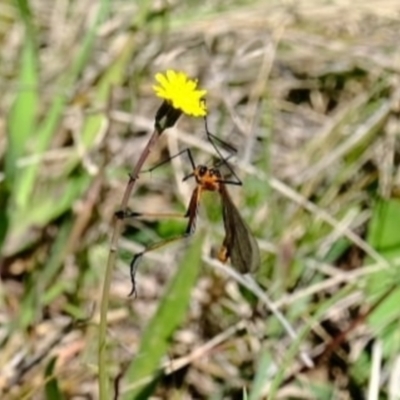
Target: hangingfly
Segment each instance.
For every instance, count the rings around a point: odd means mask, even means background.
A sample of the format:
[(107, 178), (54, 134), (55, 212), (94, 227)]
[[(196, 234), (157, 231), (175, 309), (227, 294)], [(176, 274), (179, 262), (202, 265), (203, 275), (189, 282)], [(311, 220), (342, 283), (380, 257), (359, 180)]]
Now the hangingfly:
[[(226, 185), (241, 185), (241, 181), (225, 180), (218, 167), (208, 167), (204, 165), (195, 166), (191, 153), (189, 149), (185, 149), (175, 156), (186, 152), (189, 158), (193, 168), (192, 172), (183, 179), (186, 180), (194, 176), (196, 182), (196, 186), (192, 193), (187, 211), (184, 216), (188, 221), (186, 229), (184, 233), (150, 245), (141, 252), (136, 254), (133, 258), (130, 267), (132, 286), (131, 294), (135, 293), (135, 275), (138, 263), (144, 254), (161, 247), (171, 242), (191, 236), (195, 233), (198, 211), (201, 198), (203, 192), (208, 191), (219, 193), (221, 200), (225, 235), (220, 251), (219, 249), (218, 258), (221, 262), (225, 262), (230, 258), (232, 265), (242, 273), (254, 272), (258, 267), (260, 263), (260, 257), (259, 248), (256, 240), (234, 204), (227, 189)], [(151, 214), (139, 213), (129, 211), (125, 212), (116, 212), (118, 218), (145, 217)], [(166, 214), (165, 216), (178, 216), (183, 217), (179, 215)], [(163, 216), (162, 214), (153, 214), (153, 216)]]

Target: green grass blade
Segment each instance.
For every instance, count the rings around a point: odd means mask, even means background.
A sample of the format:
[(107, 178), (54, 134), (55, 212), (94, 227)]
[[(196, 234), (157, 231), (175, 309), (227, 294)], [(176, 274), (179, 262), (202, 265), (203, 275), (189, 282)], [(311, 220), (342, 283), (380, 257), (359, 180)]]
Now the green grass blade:
[(270, 389), (267, 397), (273, 399), (277, 397), (278, 390), (284, 378), (285, 372), (290, 366), (294, 359), (299, 353), (302, 345), (306, 337), (312, 329), (324, 316), (329, 309), (341, 299), (342, 299), (352, 291), (352, 285), (344, 287), (333, 295), (330, 299), (319, 305), (314, 314), (308, 321), (308, 322), (298, 333), (298, 338), (294, 341), (292, 343), (287, 350), (282, 362), (280, 363), (279, 368), (271, 383)]
[(185, 256), (163, 299), (160, 301), (160, 305), (155, 315), (144, 333), (139, 352), (136, 358), (132, 363), (127, 371), (126, 378), (130, 386), (136, 384), (146, 378), (153, 376), (153, 382), (144, 387), (142, 386), (125, 394), (124, 400), (138, 398), (147, 398), (153, 387), (154, 379), (160, 364), (160, 360), (166, 353), (168, 349), (171, 336), (184, 319), (190, 299), (191, 290), (195, 283), (197, 278), (201, 263), (202, 234), (199, 232), (195, 241), (193, 242)]
[(248, 395), (249, 400), (257, 400), (262, 398), (262, 392), (269, 375), (271, 375), (269, 368), (274, 363), (271, 359), (271, 351), (264, 351), (261, 355), (258, 365), (257, 370), (252, 386), (249, 397)]
[(1, 182), (0, 187), (0, 248), (2, 248), (9, 229), (9, 220), (7, 210), (10, 197), (10, 194), (5, 184)]
[[(390, 262), (394, 263), (393, 267), (389, 269), (383, 269), (369, 278), (365, 290), (373, 305), (377, 298), (383, 295), (391, 289), (392, 285), (398, 285), (399, 280), (398, 267), (394, 266), (400, 255), (400, 232), (398, 228), (400, 221), (400, 201), (397, 199), (389, 199), (379, 198), (374, 205), (372, 212), (372, 217), (368, 229), (367, 242), (376, 249)], [(380, 336), (384, 344), (383, 349), (384, 355), (387, 356), (398, 350), (398, 332), (389, 328), (391, 324), (398, 319), (398, 306), (400, 299), (400, 290), (394, 290), (374, 311), (368, 318), (368, 323), (372, 330)], [(397, 343), (394, 347), (392, 343)]]
[[(27, 229), (31, 226), (45, 226), (51, 221), (59, 217), (70, 210), (75, 202), (85, 191), (90, 184), (91, 177), (86, 175), (76, 177), (72, 177), (63, 183), (63, 187), (56, 188), (54, 185), (47, 187), (47, 192), (43, 190), (37, 195), (31, 199), (29, 208), (20, 211), (14, 214), (10, 222), (11, 228), (12, 242), (14, 246), (8, 248), (6, 254), (10, 251), (14, 252), (22, 251), (31, 245), (30, 240), (25, 238)], [(53, 201), (57, 194), (58, 189), (58, 201)]]
[(50, 361), (46, 367), (45, 372), (46, 381), (45, 390), (45, 399), (48, 400), (63, 400), (64, 398), (59, 388), (58, 382), (55, 376), (54, 375), (55, 369), (55, 365), (57, 360), (54, 356)]
[[(26, 145), (28, 141), (35, 133), (35, 123), (38, 101), (38, 57), (35, 38), (36, 36), (31, 18), (31, 14), (27, 0), (19, 0), (17, 3), (21, 17), (25, 26), (25, 37), (19, 63), (18, 82), (18, 89), (8, 117), (8, 148), (5, 157), (5, 164), (6, 178), (9, 189), (14, 189), (15, 181), (17, 174), (17, 161), (26, 152)], [(17, 203), (21, 200), (16, 189)]]
[[(98, 82), (95, 95), (95, 101), (96, 105), (105, 107), (110, 97), (112, 88), (113, 86), (117, 87), (122, 84), (125, 77), (125, 71), (132, 54), (134, 43), (133, 36), (130, 36), (127, 40), (120, 53), (108, 68)], [(93, 114), (86, 117), (81, 137), (82, 142), (86, 148), (91, 148), (103, 124), (107, 122), (106, 117), (103, 113), (99, 114)]]
[[(66, 75), (61, 78), (58, 87), (64, 88), (64, 91), (56, 94), (53, 102), (49, 109), (46, 117), (35, 133), (35, 150), (37, 154), (43, 153), (48, 147), (52, 137), (55, 132), (67, 105), (67, 96), (68, 90), (72, 88), (76, 82), (88, 59), (92, 51), (98, 28), (109, 12), (110, 6), (110, 0), (102, 0), (99, 7), (97, 15), (91, 27), (83, 39), (81, 48), (77, 57), (71, 68)], [(24, 181), (18, 192), (18, 202), (24, 206), (28, 204), (36, 179), (40, 167), (40, 163), (32, 165), (24, 174)]]
[(369, 225), (367, 242), (389, 260), (400, 256), (400, 231), (398, 228), (400, 221), (400, 201), (396, 199), (379, 199), (376, 203), (372, 211), (373, 213), (371, 221)]

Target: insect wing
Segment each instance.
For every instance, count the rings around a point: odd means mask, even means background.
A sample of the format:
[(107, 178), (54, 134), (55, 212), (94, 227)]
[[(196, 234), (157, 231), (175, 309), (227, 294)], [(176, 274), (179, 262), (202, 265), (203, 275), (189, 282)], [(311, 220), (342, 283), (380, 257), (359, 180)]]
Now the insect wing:
[(221, 191), (222, 199), (223, 218), (225, 230), (225, 237), (222, 246), (226, 248), (227, 256), (230, 257), (232, 264), (242, 273), (254, 272), (260, 266), (260, 256), (258, 244), (255, 239), (245, 221), (244, 221), (225, 188), (224, 186)]

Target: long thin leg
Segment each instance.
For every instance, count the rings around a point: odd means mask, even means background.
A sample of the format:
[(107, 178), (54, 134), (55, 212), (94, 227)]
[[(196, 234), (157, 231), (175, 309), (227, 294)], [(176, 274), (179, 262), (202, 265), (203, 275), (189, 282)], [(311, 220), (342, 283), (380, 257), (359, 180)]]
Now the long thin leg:
[(128, 209), (128, 210), (124, 211), (120, 210), (116, 211), (114, 215), (119, 219), (125, 219), (134, 218), (136, 219), (143, 218), (185, 218), (189, 217), (185, 214), (179, 213), (147, 213), (135, 212)]
[(161, 166), (169, 162), (173, 159), (178, 157), (185, 153), (186, 153), (188, 157), (191, 164), (193, 170), (195, 169), (195, 165), (193, 156), (189, 148), (185, 148), (176, 154), (164, 160), (149, 169), (141, 171), (144, 172), (151, 172)]
[(189, 237), (191, 235), (186, 232), (184, 233), (153, 244), (147, 247), (141, 252), (135, 254), (130, 264), (130, 272), (132, 287), (132, 289), (128, 296), (130, 296), (136, 292), (136, 284), (135, 277), (138, 265), (140, 260), (144, 254), (162, 247), (170, 243)]
[(216, 148), (214, 141), (219, 143), (220, 146), (229, 152), (233, 154), (237, 154), (237, 149), (233, 146), (227, 142), (219, 138), (215, 135), (209, 131), (207, 117), (205, 116), (204, 118), (205, 128), (208, 140), (209, 140), (215, 149), (221, 159), (223, 159), (224, 158), (221, 153), (220, 153), (218, 148)]
[[(192, 167), (193, 171), (194, 171), (196, 167), (192, 153), (190, 149), (188, 148), (182, 150), (176, 154), (150, 168), (141, 172), (151, 172), (161, 166), (165, 164), (173, 159), (182, 155), (186, 153), (188, 157)], [(242, 181), (238, 177), (230, 166), (226, 161), (235, 154), (230, 154), (225, 158), (223, 158), (214, 166), (217, 167), (222, 164), (225, 164), (234, 176), (237, 181), (229, 180), (220, 180), (219, 182), (227, 184), (242, 186)], [(118, 212), (114, 214), (119, 218), (139, 217), (139, 214), (130, 212), (131, 214), (122, 216), (121, 211), (116, 211)], [(187, 175), (182, 179), (185, 181), (195, 175), (192, 171), (191, 173)]]
[[(161, 247), (171, 242), (187, 237), (187, 232), (188, 228), (187, 226), (185, 233), (153, 244), (149, 246), (143, 251), (139, 253), (135, 254), (130, 264), (130, 273), (132, 285), (132, 289), (129, 296), (135, 293), (135, 276), (137, 268), (137, 265), (141, 257), (146, 253)], [(188, 218), (188, 211), (184, 214), (174, 213), (144, 213), (136, 212), (129, 210), (120, 210), (115, 212), (115, 216), (119, 219), (128, 219), (133, 218), (137, 219), (142, 218)]]
[(238, 177), (236, 181), (230, 180), (218, 180), (218, 183), (226, 184), (227, 185), (231, 185), (242, 186), (243, 183), (242, 182)]
[[(219, 162), (214, 167), (219, 167), (220, 165), (225, 164), (236, 180), (221, 180), (220, 182), (222, 183), (240, 186), (242, 185), (242, 182), (236, 174), (231, 166), (226, 162), (235, 154), (233, 153), (229, 154), (226, 158), (221, 158), (223, 157), (213, 142), (212, 145), (217, 151), (220, 158)], [(178, 157), (186, 153), (191, 164), (192, 169), (194, 171), (196, 167), (192, 153), (189, 148), (185, 148), (174, 155), (159, 163), (147, 170), (143, 170), (142, 172), (151, 172), (161, 166), (165, 164), (173, 159)], [(184, 177), (183, 180), (184, 181), (194, 176), (193, 172)], [(215, 136), (209, 132), (208, 133), (209, 135), (222, 143), (225, 143)], [(116, 214), (117, 217), (121, 218), (121, 214), (117, 214), (118, 212)], [(132, 217), (136, 217), (138, 215), (132, 215)], [(232, 147), (235, 152), (237, 150)], [(227, 146), (231, 146), (228, 143)]]
[[(220, 160), (217, 166), (224, 164), (226, 165), (230, 172), (234, 177), (237, 181), (226, 181), (220, 182), (224, 183), (241, 186), (242, 184), (241, 180), (237, 175), (234, 170), (227, 161), (231, 157), (237, 153), (237, 149), (228, 143), (222, 140), (210, 132), (208, 128), (207, 118), (204, 117), (205, 128), (208, 140), (211, 144), (217, 153)], [(230, 153), (227, 157), (223, 157), (223, 156), (218, 147), (216, 142), (220, 144), (221, 147), (226, 149)]]
[[(162, 247), (172, 242), (192, 236), (196, 230), (196, 226), (199, 204), (201, 193), (201, 187), (197, 186), (194, 190), (191, 197), (188, 209), (184, 216), (184, 217), (189, 218), (188, 224), (184, 233), (152, 244), (146, 247), (142, 252), (135, 254), (130, 264), (130, 272), (132, 287), (132, 289), (129, 295), (130, 296), (135, 293), (136, 289), (135, 277), (139, 261), (144, 254)], [(128, 216), (124, 215), (125, 218), (128, 218), (132, 216), (138, 216), (136, 215), (143, 216), (146, 214), (134, 213), (133, 213)]]

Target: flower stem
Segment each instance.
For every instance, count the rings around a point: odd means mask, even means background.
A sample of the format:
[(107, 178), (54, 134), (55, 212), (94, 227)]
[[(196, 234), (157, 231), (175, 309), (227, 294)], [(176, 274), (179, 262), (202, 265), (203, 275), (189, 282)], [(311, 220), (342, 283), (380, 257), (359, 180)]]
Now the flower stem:
[[(109, 376), (107, 368), (107, 315), (109, 304), (109, 296), (111, 284), (112, 273), (116, 262), (118, 245), (118, 240), (121, 233), (123, 223), (122, 219), (114, 217), (113, 222), (113, 230), (107, 264), (104, 278), (102, 294), (100, 306), (100, 315), (98, 348), (99, 400), (109, 400), (111, 397), (109, 393)], [(138, 161), (133, 169), (128, 181), (121, 204), (121, 210), (126, 210), (129, 199), (132, 193), (140, 171), (144, 163), (161, 134), (163, 130), (156, 127), (151, 136)]]

